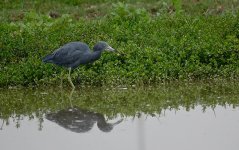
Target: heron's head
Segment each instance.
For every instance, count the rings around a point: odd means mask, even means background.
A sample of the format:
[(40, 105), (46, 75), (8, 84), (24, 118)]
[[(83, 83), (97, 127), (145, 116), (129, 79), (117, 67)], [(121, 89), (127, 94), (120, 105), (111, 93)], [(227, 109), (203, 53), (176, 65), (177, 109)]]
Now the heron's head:
[(93, 50), (96, 51), (103, 51), (103, 50), (112, 52), (116, 50), (114, 49), (105, 42), (103, 41), (101, 41), (99, 42), (94, 46)]

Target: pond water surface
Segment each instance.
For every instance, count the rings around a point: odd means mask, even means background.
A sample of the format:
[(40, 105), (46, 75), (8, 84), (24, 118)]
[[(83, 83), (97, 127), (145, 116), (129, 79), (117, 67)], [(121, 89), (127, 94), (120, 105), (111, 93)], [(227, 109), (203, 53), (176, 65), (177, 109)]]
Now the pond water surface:
[(0, 140), (1, 150), (32, 150), (30, 149), (39, 150), (45, 149), (64, 150), (82, 149), (87, 150), (120, 150), (124, 149), (135, 150), (147, 150), (162, 149), (167, 150), (176, 149), (189, 150), (193, 149), (200, 150), (209, 150), (213, 149), (222, 150), (228, 149), (233, 150), (237, 150), (239, 146), (239, 87), (237, 83), (230, 83), (217, 84), (213, 83), (177, 84), (164, 84), (152, 87), (121, 87), (107, 88), (103, 87), (99, 88), (83, 88), (72, 91), (66, 89), (54, 88), (32, 89), (2, 89), (0, 93)]

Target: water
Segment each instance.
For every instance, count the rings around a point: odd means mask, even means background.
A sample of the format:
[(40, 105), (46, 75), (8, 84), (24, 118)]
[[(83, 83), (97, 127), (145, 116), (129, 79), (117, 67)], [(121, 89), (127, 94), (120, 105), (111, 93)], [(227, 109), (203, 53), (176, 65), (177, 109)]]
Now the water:
[(239, 145), (238, 141), (239, 137), (239, 89), (237, 83), (223, 83), (219, 84), (201, 83), (195, 84), (163, 85), (155, 87), (134, 88), (130, 87), (104, 88), (86, 88), (74, 91), (66, 90), (61, 90), (57, 88), (29, 89), (21, 89), (1, 90), (0, 95), (1, 100), (0, 107), (0, 141), (1, 149), (6, 150), (28, 150), (32, 149), (36, 150), (49, 149), (65, 150), (82, 149), (92, 150), (96, 149), (115, 150), (127, 149), (134, 150), (145, 150), (162, 149), (167, 150), (176, 149), (189, 150), (194, 149), (199, 150), (203, 149), (208, 150), (214, 149), (221, 150), (229, 149), (234, 150), (238, 149)]

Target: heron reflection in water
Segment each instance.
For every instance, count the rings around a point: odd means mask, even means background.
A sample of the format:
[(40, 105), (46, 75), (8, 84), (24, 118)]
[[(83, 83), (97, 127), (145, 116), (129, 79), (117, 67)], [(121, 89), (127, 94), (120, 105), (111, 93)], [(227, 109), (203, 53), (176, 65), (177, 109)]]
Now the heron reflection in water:
[(105, 118), (102, 114), (93, 112), (83, 109), (76, 107), (72, 107), (74, 108), (70, 108), (63, 110), (61, 110), (55, 113), (51, 113), (46, 115), (46, 119), (56, 123), (64, 128), (69, 130), (73, 132), (80, 133), (84, 133), (90, 131), (93, 127), (96, 122), (98, 127), (101, 131), (106, 132), (110, 132), (114, 127), (116, 125), (122, 122), (123, 119), (120, 120), (114, 123), (107, 123), (106, 119)]

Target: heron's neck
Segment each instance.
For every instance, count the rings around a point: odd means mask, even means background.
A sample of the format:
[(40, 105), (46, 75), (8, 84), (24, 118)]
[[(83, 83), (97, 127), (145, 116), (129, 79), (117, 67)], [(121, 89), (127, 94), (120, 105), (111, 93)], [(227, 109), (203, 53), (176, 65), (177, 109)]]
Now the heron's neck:
[(101, 55), (102, 51), (95, 51), (91, 53), (91, 60), (92, 62), (99, 59)]

